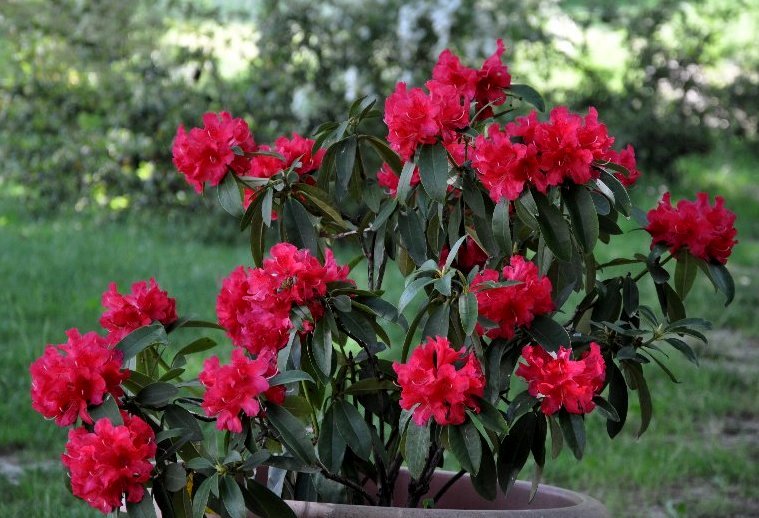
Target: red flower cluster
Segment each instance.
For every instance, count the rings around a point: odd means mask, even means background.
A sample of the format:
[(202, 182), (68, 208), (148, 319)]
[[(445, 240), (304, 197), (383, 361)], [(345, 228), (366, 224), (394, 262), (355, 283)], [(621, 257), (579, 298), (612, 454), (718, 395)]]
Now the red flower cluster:
[(535, 111), (501, 128), (495, 123), (488, 128), (488, 136), (480, 135), (476, 138), (473, 164), (494, 201), (504, 198), (514, 200), (520, 195), (526, 184), (532, 185), (544, 194), (549, 187), (559, 185), (566, 181), (583, 185), (600, 174), (592, 165), (594, 161), (620, 161), (632, 171), (629, 177), (620, 176), (630, 186), (640, 174), (635, 168), (634, 152), (630, 146), (619, 154), (610, 148), (614, 141), (608, 134), (606, 126), (598, 121), (597, 111), (591, 107), (585, 117), (569, 112), (565, 106), (552, 109), (548, 122), (540, 122)]
[[(485, 269), (477, 275), (472, 283), (471, 288), (477, 297), (479, 314), (496, 323), (498, 327), (486, 331), (478, 324), (478, 332), (492, 338), (502, 337), (508, 339), (513, 337), (518, 326), (530, 326), (535, 316), (553, 312), (554, 306), (551, 297), (552, 284), (548, 278), (539, 276), (537, 266), (520, 255), (513, 255), (510, 261), (510, 265), (503, 268), (501, 280), (497, 271), (490, 269)], [(489, 288), (484, 282), (499, 282), (500, 280), (509, 281), (520, 281), (520, 284), (502, 287)]]
[(149, 460), (155, 456), (156, 450), (155, 434), (149, 425), (139, 418), (122, 412), (123, 425), (114, 426), (108, 418), (98, 420), (92, 433), (83, 428), (76, 428), (69, 431), (65, 452), (62, 456), (62, 462), (69, 470), (73, 495), (84, 499), (88, 504), (104, 513), (109, 513), (121, 507), (124, 493), (128, 502), (140, 502), (145, 494), (144, 486), (150, 479), (154, 467)]
[(320, 299), (326, 295), (328, 283), (346, 279), (349, 271), (348, 266), (338, 266), (331, 251), (326, 250), (324, 266), (306, 250), (301, 250), (288, 243), (278, 243), (270, 249), (270, 258), (264, 261), (262, 268), (248, 269), (239, 266), (223, 282), (221, 291), (217, 299), (217, 315), (219, 323), (224, 327), (235, 345), (242, 347), (255, 354), (267, 349), (278, 350), (286, 345), (291, 327), (290, 312), (293, 306), (307, 306), (314, 320), (321, 318), (324, 310)]
[(463, 350), (455, 351), (446, 337), (432, 337), (415, 349), (406, 364), (394, 363), (393, 368), (398, 376), (398, 382), (401, 387), (401, 408), (408, 410), (413, 409), (413, 421), (421, 427), (432, 417), (440, 425), (457, 425), (464, 422), (467, 408), (479, 413), (479, 408), (475, 397), (483, 397), (485, 381), (480, 364), (473, 353), (467, 353)]
[(235, 154), (232, 148), (238, 146), (244, 152), (255, 152), (255, 143), (246, 122), (240, 118), (234, 118), (227, 112), (218, 113), (206, 113), (203, 117), (204, 128), (192, 128), (189, 133), (180, 125), (173, 143), (173, 160), (175, 165), (197, 192), (202, 192), (204, 182), (208, 182), (212, 185), (218, 185), (226, 174), (229, 167), (237, 174), (243, 174), (249, 166), (249, 159)]
[(237, 433), (242, 432), (242, 425), (239, 415), (241, 411), (251, 417), (258, 415), (261, 409), (259, 398), (262, 394), (280, 405), (284, 399), (284, 386), (270, 387), (269, 379), (277, 373), (276, 358), (269, 350), (265, 351), (254, 360), (249, 359), (241, 349), (232, 350), (231, 365), (220, 365), (218, 357), (214, 356), (205, 361), (203, 370), (199, 376), (199, 380), (206, 388), (202, 406), (207, 416), (217, 416), (216, 427), (220, 430), (227, 430)]
[[(440, 136), (445, 143), (456, 141), (456, 131), (467, 127), (470, 122), (470, 106), (473, 100), (478, 109), (490, 103), (498, 106), (506, 101), (505, 89), (510, 86), (510, 75), (500, 59), (505, 49), (502, 40), (498, 40), (498, 47), (495, 53), (484, 62), (479, 71), (462, 66), (458, 57), (449, 50), (442, 51), (433, 70), (433, 79), (425, 84), (429, 93), (420, 88), (408, 89), (404, 82), (398, 83), (393, 94), (387, 98), (385, 105), (385, 121), (389, 130), (388, 141), (405, 162), (410, 160), (417, 146), (421, 144), (434, 144)], [(482, 118), (492, 116), (492, 109), (488, 107), (481, 111)]]
[(122, 353), (111, 348), (107, 340), (92, 331), (83, 335), (76, 329), (71, 329), (66, 332), (69, 340), (64, 344), (47, 346), (42, 356), (32, 363), (30, 370), (32, 380), (31, 389), (32, 407), (46, 418), (54, 418), (57, 425), (66, 426), (73, 424), (79, 416), (86, 423), (94, 422), (87, 412), (88, 405), (98, 405), (102, 403), (105, 395), (109, 393), (116, 397), (124, 395), (120, 385), (129, 375), (129, 371), (121, 369)]
[[(292, 139), (282, 136), (276, 139), (273, 147), (264, 145), (259, 147), (257, 151), (273, 151), (282, 156), (283, 160), (275, 156), (265, 155), (258, 155), (253, 157), (250, 162), (249, 176), (261, 178), (270, 178), (282, 171), (289, 169), (296, 161), (301, 164), (293, 170), (301, 177), (318, 170), (321, 165), (326, 149), (322, 148), (318, 149), (316, 153), (312, 153), (315, 140), (305, 138), (296, 133), (292, 133)], [(246, 188), (244, 194), (244, 206), (248, 207), (255, 198), (258, 191)], [(305, 181), (313, 180), (309, 178)]]
[(734, 226), (736, 215), (724, 207), (724, 198), (715, 196), (715, 205), (711, 207), (708, 194), (698, 192), (696, 201), (680, 200), (676, 207), (672, 207), (670, 193), (666, 193), (656, 208), (649, 211), (647, 216), (649, 224), (646, 228), (653, 238), (653, 244), (666, 244), (673, 254), (682, 248), (687, 248), (691, 255), (709, 262), (725, 264), (732, 251), (733, 246), (737, 243), (735, 239), (737, 232)]
[(167, 326), (177, 320), (176, 305), (175, 299), (168, 296), (167, 292), (160, 289), (153, 277), (148, 281), (140, 281), (132, 284), (131, 291), (128, 295), (119, 294), (116, 283), (110, 283), (109, 288), (102, 296), (102, 303), (106, 310), (100, 318), (100, 325), (109, 332), (107, 337), (110, 343), (115, 344), (134, 330), (157, 321)]
[(637, 169), (637, 164), (633, 147), (628, 144), (622, 151), (618, 152), (613, 149), (609, 151), (605, 157), (606, 161), (620, 165), (626, 168), (629, 174), (625, 175), (618, 172), (614, 173), (615, 177), (624, 185), (629, 187), (636, 183), (641, 174)]
[(542, 399), (541, 409), (545, 415), (555, 414), (563, 405), (569, 413), (579, 414), (590, 413), (595, 407), (593, 397), (602, 388), (605, 378), (605, 364), (601, 355), (599, 345), (593, 342), (590, 346), (590, 350), (581, 360), (575, 361), (571, 360), (572, 349), (561, 347), (557, 353), (548, 353), (540, 346), (525, 346), (521, 353), (527, 364), (520, 364), (515, 374), (522, 377), (528, 382), (528, 391), (533, 396)]

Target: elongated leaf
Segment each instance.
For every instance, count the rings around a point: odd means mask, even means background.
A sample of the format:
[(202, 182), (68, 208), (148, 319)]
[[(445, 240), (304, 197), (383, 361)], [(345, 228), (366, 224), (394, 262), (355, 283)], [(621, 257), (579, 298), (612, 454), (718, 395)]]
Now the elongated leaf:
[(116, 345), (116, 349), (122, 351), (123, 355), (123, 362), (125, 362), (144, 350), (153, 345), (168, 345), (168, 339), (163, 325), (159, 323), (149, 325), (139, 328), (126, 336)]
[(482, 456), (482, 450), (479, 433), (475, 427), (470, 421), (458, 426), (450, 426), (448, 429), (448, 435), (451, 451), (459, 462), (462, 468), (468, 472), (475, 475), (479, 472)]
[(398, 307), (398, 312), (402, 314), (404, 310), (414, 298), (424, 287), (433, 283), (435, 279), (430, 277), (421, 277), (411, 282), (403, 291), (399, 300)]
[(473, 486), (479, 495), (486, 499), (491, 501), (495, 499), (497, 495), (497, 474), (495, 460), (495, 454), (491, 452), (486, 441), (481, 437), (480, 439), (482, 454), (481, 462), (479, 472), (475, 475), (471, 475), (471, 481)]
[(493, 214), (492, 221), (492, 228), (493, 236), (500, 250), (502, 256), (510, 257), (512, 249), (512, 244), (509, 214), (509, 203), (507, 199), (503, 198), (496, 204)]
[(499, 434), (504, 432), (508, 429), (508, 425), (501, 412), (487, 400), (482, 399), (477, 401), (480, 408), (480, 412), (477, 416), (486, 428)]
[(371, 433), (367, 424), (361, 415), (355, 407), (343, 400), (337, 400), (332, 406), (336, 428), (347, 444), (357, 455), (365, 460), (369, 460), (371, 453)]
[(222, 181), (217, 187), (217, 195), (221, 206), (226, 212), (235, 217), (241, 217), (243, 213), (242, 199), (239, 187), (233, 173), (228, 172)]
[(541, 233), (544, 238), (547, 245), (557, 258), (564, 261), (570, 261), (572, 256), (572, 245), (569, 226), (563, 216), (560, 210), (554, 205), (543, 195), (537, 192), (533, 192), (533, 196), (540, 216), (538, 223)]
[(600, 414), (608, 420), (615, 422), (620, 422), (620, 418), (614, 406), (607, 400), (600, 396), (596, 395), (593, 400)]
[(529, 191), (525, 191), (514, 203), (517, 216), (521, 222), (531, 230), (537, 230), (539, 227), (538, 221), (536, 217), (538, 211), (533, 198)]
[(441, 203), (444, 201), (447, 191), (448, 169), (448, 159), (446, 149), (440, 144), (429, 145), (425, 144), (419, 148), (417, 161), (420, 173), (421, 183), (427, 194), (430, 198)]
[(544, 315), (540, 315), (535, 317), (531, 325), (524, 330), (543, 347), (547, 352), (557, 352), (560, 346), (568, 347), (570, 344), (570, 338), (568, 332), (559, 324), (549, 317)]
[(677, 262), (675, 270), (674, 287), (681, 299), (685, 300), (694, 282), (698, 269), (697, 261), (686, 251), (682, 251), (676, 258)]
[(336, 177), (335, 186), (335, 198), (339, 203), (343, 200), (347, 192), (349, 183), (352, 175), (356, 158), (357, 144), (356, 136), (351, 136), (335, 144), (336, 151), (335, 152)]
[(511, 94), (532, 105), (540, 112), (545, 112), (545, 103), (542, 97), (535, 89), (528, 85), (524, 84), (511, 84), (508, 89)]
[[(266, 231), (262, 214), (260, 210), (256, 210), (251, 217), (250, 226), (250, 248), (252, 257), (255, 264), (260, 267), (262, 265), (265, 245)], [(251, 205), (260, 208), (261, 201), (259, 196)]]
[(559, 415), (559, 422), (562, 429), (564, 440), (579, 461), (582, 457), (584, 453), (586, 440), (584, 420), (582, 415), (568, 413), (566, 410), (562, 409)]
[(192, 514), (193, 518), (204, 518), (210, 492), (212, 487), (218, 487), (218, 474), (216, 473), (207, 478), (199, 485), (192, 502)]
[(613, 192), (614, 199), (617, 210), (626, 216), (630, 216), (632, 208), (632, 204), (628, 192), (621, 182), (613, 175), (606, 170), (602, 170), (599, 181), (601, 182)]
[(402, 242), (404, 247), (417, 265), (423, 264), (427, 258), (427, 250), (425, 233), (422, 221), (419, 215), (416, 211), (410, 210), (405, 213), (398, 214), (398, 229), (400, 233)]
[(231, 518), (246, 518), (247, 512), (242, 492), (234, 479), (229, 476), (221, 477), (220, 490), (220, 498)]
[(332, 370), (332, 357), (333, 351), (332, 334), (328, 320), (323, 318), (316, 323), (311, 341), (312, 351), (317, 368), (328, 378), (331, 374)]
[(645, 379), (640, 364), (624, 362), (625, 371), (630, 378), (630, 387), (637, 392), (639, 402), (641, 411), (641, 423), (636, 436), (639, 437), (646, 431), (650, 423), (652, 417), (653, 411), (651, 396)]
[(636, 283), (632, 279), (629, 273), (623, 280), (623, 307), (627, 316), (632, 316), (637, 312), (639, 304), (639, 291)]
[(396, 198), (402, 205), (406, 205), (407, 200), (412, 188), (411, 185), (411, 179), (416, 168), (416, 164), (410, 160), (409, 162), (405, 163), (402, 169), (396, 193)]
[(386, 142), (376, 137), (369, 135), (361, 135), (359, 138), (371, 145), (372, 147), (383, 162), (387, 163), (396, 174), (400, 174), (403, 166), (402, 162), (399, 156), (388, 146)]
[(376, 231), (384, 224), (395, 211), (398, 205), (397, 198), (391, 198), (383, 202), (382, 206), (377, 216), (371, 226), (371, 230)]
[(127, 513), (130, 518), (156, 518), (156, 515), (154, 503), (152, 495), (146, 490), (142, 499), (138, 503), (128, 502), (126, 504)]
[(420, 426), (412, 422), (407, 427), (404, 456), (410, 475), (415, 479), (419, 479), (424, 468), (429, 453), (431, 442), (429, 425)]
[(189, 411), (178, 405), (174, 404), (168, 406), (164, 411), (164, 417), (171, 428), (176, 428), (183, 429), (187, 438), (191, 441), (202, 441), (204, 437), (196, 419)]
[(347, 395), (370, 394), (379, 392), (390, 391), (396, 391), (400, 389), (392, 380), (386, 379), (381, 380), (377, 378), (366, 378), (357, 381), (349, 386), (343, 393)]
[(526, 462), (530, 454), (536, 423), (536, 415), (530, 411), (519, 419), (500, 443), (498, 453), (498, 457), (496, 465), (497, 469), (498, 481), (503, 492), (507, 494), (514, 483), (518, 474)]
[(301, 203), (292, 198), (288, 198), (284, 205), (284, 222), (288, 241), (299, 248), (305, 248), (311, 251), (312, 255), (318, 256), (317, 234), (316, 229), (309, 217), (308, 213)]
[(563, 197), (567, 207), (575, 236), (586, 254), (592, 252), (599, 235), (599, 224), (597, 212), (591, 196), (588, 190), (583, 186), (575, 184), (571, 184), (568, 188)]
[(450, 312), (450, 306), (445, 302), (434, 307), (431, 311), (422, 333), (422, 339), (439, 336), (444, 337), (448, 335)]
[(698, 365), (698, 358), (694, 350), (685, 342), (679, 339), (675, 338), (666, 338), (665, 341), (671, 345), (676, 349), (682, 353), (688, 360), (697, 365)]
[(187, 484), (186, 473), (185, 469), (179, 463), (172, 463), (167, 465), (163, 473), (164, 483), (167, 490), (171, 492), (179, 491), (185, 488)]
[(256, 514), (262, 518), (296, 518), (295, 513), (282, 499), (269, 489), (252, 478), (247, 482), (247, 486), (243, 494), (246, 503)]
[(320, 429), (320, 434), (318, 442), (318, 450), (320, 459), (330, 472), (334, 473), (338, 473), (342, 464), (347, 444), (345, 440), (338, 430), (334, 416), (333, 407), (330, 407), (324, 415)]
[(333, 206), (327, 193), (315, 186), (310, 185), (306, 183), (300, 182), (293, 187), (298, 191), (304, 195), (309, 202), (319, 210), (321, 214), (326, 216), (334, 222), (344, 226), (346, 225), (338, 209)]
[(282, 372), (276, 375), (269, 380), (269, 385), (272, 386), (284, 385), (301, 381), (308, 381), (315, 384), (315, 382), (312, 377), (306, 372), (299, 370), (287, 370), (289, 371)]
[(168, 404), (170, 400), (178, 394), (178, 389), (173, 385), (168, 383), (158, 382), (149, 385), (140, 390), (136, 396), (137, 401), (142, 405), (151, 408), (161, 408)]
[(191, 354), (205, 351), (210, 349), (216, 346), (217, 342), (212, 339), (206, 337), (202, 337), (192, 342), (179, 350), (176, 356)]
[(460, 316), (462, 327), (467, 337), (473, 333), (477, 323), (478, 315), (478, 303), (475, 294), (471, 292), (467, 292), (460, 295), (458, 301), (459, 316)]
[(109, 395), (104, 398), (103, 403), (95, 407), (89, 408), (88, 412), (91, 418), (96, 421), (102, 418), (108, 418), (114, 426), (123, 425), (123, 420), (117, 404), (112, 396)]
[(733, 278), (725, 266), (721, 264), (715, 264), (709, 263), (708, 268), (709, 276), (716, 288), (726, 296), (725, 306), (727, 306), (733, 301), (735, 294), (735, 287)]
[(555, 415), (551, 415), (553, 416), (548, 416), (548, 422), (551, 434), (551, 453), (552, 459), (556, 459), (559, 455), (563, 447), (563, 436), (561, 428)]
[(267, 415), (271, 423), (279, 433), (282, 441), (289, 450), (306, 464), (312, 464), (317, 460), (314, 451), (310, 438), (303, 424), (289, 412), (280, 406), (273, 404), (267, 405)]

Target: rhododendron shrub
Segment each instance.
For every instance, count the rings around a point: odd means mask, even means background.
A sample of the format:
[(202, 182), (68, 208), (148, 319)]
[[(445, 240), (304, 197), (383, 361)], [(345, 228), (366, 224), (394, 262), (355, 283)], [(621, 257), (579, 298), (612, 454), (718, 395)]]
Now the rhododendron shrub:
[[(387, 94), (383, 113), (371, 97), (356, 100), (341, 121), (325, 122), (307, 137), (294, 133), (259, 146), (240, 114), (209, 113), (191, 131), (180, 126), (172, 147), (178, 171), (203, 195), (211, 185), (220, 204), (244, 233), (251, 258), (230, 271), (220, 271), (214, 319), (178, 315), (176, 301), (152, 279), (135, 283), (128, 294), (111, 284), (102, 297), (104, 312), (99, 322), (108, 334), (68, 332), (68, 343), (48, 347), (30, 367), (32, 407), (61, 426), (73, 426), (63, 457), (73, 494), (104, 513), (124, 506), (131, 516), (150, 516), (157, 505), (163, 516), (200, 516), (207, 508), (221, 516), (243, 517), (247, 509), (261, 516), (294, 516), (285, 500), (307, 496), (310, 500), (390, 506), (403, 465), (409, 471), (408, 506), (419, 506), (438, 465), (459, 465), (483, 499), (507, 492), (531, 455), (537, 466), (536, 484), (546, 461), (546, 442), (551, 441), (557, 455), (564, 444), (580, 460), (586, 441), (587, 421), (603, 420), (612, 439), (626, 428), (630, 398), (638, 398), (637, 435), (644, 433), (654, 414), (647, 378), (673, 351), (697, 362), (692, 342), (705, 340), (709, 324), (687, 310), (687, 298), (701, 272), (730, 303), (735, 286), (726, 266), (736, 241), (735, 216), (718, 195), (698, 194), (673, 206), (668, 193), (649, 213), (632, 206), (629, 191), (641, 175), (629, 143), (616, 141), (593, 106), (577, 112), (565, 106), (548, 108), (535, 89), (512, 81), (502, 40), (477, 69), (446, 48), (423, 85), (400, 82)], [(619, 256), (624, 229), (646, 230), (651, 237), (632, 258)], [(653, 285), (653, 301), (640, 296), (642, 285)], [(206, 318), (214, 313), (213, 301), (206, 301)], [(387, 128), (373, 135), (382, 119)]]

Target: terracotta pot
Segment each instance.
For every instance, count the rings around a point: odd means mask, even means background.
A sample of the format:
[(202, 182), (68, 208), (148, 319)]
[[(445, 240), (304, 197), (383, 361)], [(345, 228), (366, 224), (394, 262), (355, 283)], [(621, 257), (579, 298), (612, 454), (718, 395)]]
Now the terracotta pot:
[[(605, 507), (595, 499), (582, 494), (552, 486), (541, 484), (532, 503), (527, 502), (532, 483), (518, 480), (506, 499), (500, 491), (497, 500), (488, 501), (480, 497), (471, 485), (468, 473), (453, 484), (439, 501), (435, 509), (430, 509), (395, 507), (380, 507), (295, 501), (286, 501), (300, 518), (486, 518), (506, 517), (511, 518), (531, 517), (584, 518), (597, 518), (609, 516)], [(405, 505), (409, 478), (408, 472), (404, 470), (399, 474), (393, 504), (400, 506)], [(437, 492), (455, 473), (446, 471), (437, 471), (433, 477), (428, 494), (422, 498), (433, 497)]]

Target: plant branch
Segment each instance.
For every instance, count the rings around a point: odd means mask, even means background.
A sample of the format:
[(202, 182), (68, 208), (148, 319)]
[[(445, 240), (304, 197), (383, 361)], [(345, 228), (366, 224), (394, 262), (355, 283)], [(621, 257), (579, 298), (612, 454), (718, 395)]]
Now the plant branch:
[[(648, 273), (649, 273), (649, 271), (648, 267), (646, 267), (634, 277), (632, 278), (633, 282), (637, 282), (639, 280)], [(674, 257), (671, 253), (669, 256), (659, 263), (660, 266), (664, 265)]]
[(459, 471), (445, 483), (435, 495), (433, 499), (436, 505), (442, 497), (453, 485), (456, 482), (467, 472), (463, 469)]
[(362, 486), (355, 482), (340, 475), (332, 473), (323, 466), (321, 470), (322, 475), (329, 479), (339, 483), (355, 491), (363, 497), (370, 505), (375, 506), (377, 505), (377, 500), (368, 493)]

